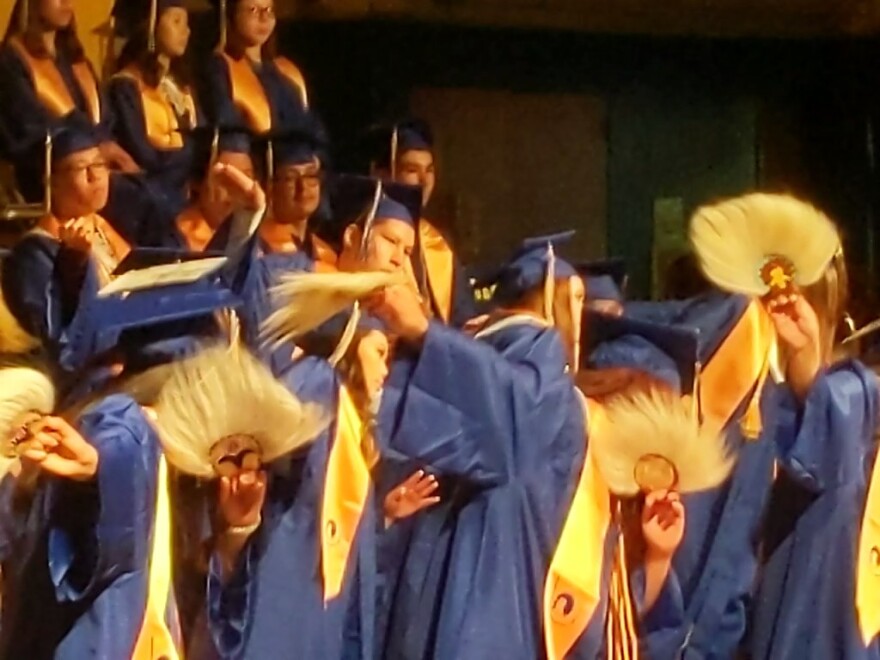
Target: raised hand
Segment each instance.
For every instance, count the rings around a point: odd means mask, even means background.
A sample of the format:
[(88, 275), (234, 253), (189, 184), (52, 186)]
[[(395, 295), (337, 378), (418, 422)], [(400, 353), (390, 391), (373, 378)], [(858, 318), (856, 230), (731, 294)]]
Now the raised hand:
[(48, 416), (41, 419), (32, 429), (32, 435), (20, 457), (24, 466), (30, 465), (50, 474), (78, 481), (87, 481), (95, 477), (99, 461), (97, 450), (88, 442), (66, 421), (59, 417)]
[(258, 183), (233, 165), (222, 163), (216, 163), (212, 169), (211, 174), (216, 180), (227, 188), (234, 198), (236, 205), (249, 210), (258, 210), (264, 207), (266, 203), (266, 197), (265, 193)]
[(797, 395), (801, 397), (805, 396), (822, 366), (822, 346), (819, 319), (814, 309), (802, 296), (798, 295), (792, 298), (786, 306), (778, 306), (768, 305), (772, 321), (782, 345), (786, 348), (787, 368), (787, 377), (789, 384)]
[(264, 471), (244, 470), (230, 477), (225, 476), (220, 478), (218, 498), (220, 511), (226, 524), (230, 528), (239, 528), (259, 525), (262, 508), (266, 494), (266, 475)]
[(383, 322), (390, 333), (410, 342), (417, 342), (421, 340), (429, 328), (429, 321), (418, 295), (410, 286), (402, 284), (389, 287), (369, 297), (364, 303), (365, 309)]
[(393, 522), (410, 516), (439, 502), (441, 498), (436, 495), (439, 485), (435, 477), (426, 473), (422, 470), (418, 470), (396, 487), (389, 492), (384, 501), (384, 510), (386, 521)]
[(646, 495), (642, 515), (642, 531), (646, 545), (646, 554), (649, 559), (670, 560), (681, 542), (683, 537), (685, 526), (685, 510), (678, 493), (674, 491), (659, 490), (650, 492)]

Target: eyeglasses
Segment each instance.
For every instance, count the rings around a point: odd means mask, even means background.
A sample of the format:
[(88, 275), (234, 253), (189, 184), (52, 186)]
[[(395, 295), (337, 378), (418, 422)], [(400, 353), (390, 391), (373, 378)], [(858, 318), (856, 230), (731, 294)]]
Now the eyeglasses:
[(303, 172), (293, 171), (284, 174), (276, 179), (277, 183), (288, 188), (295, 188), (299, 185), (302, 185), (304, 189), (314, 189), (319, 186), (323, 179), (323, 173), (319, 171), (315, 172)]
[(275, 12), (274, 7), (264, 7), (240, 5), (240, 11), (241, 11), (251, 18), (259, 18), (270, 19), (275, 17)]
[(72, 174), (78, 176), (85, 173), (92, 177), (107, 173), (109, 169), (108, 163), (105, 161), (96, 161), (96, 162), (80, 165), (63, 167), (60, 171), (63, 173)]

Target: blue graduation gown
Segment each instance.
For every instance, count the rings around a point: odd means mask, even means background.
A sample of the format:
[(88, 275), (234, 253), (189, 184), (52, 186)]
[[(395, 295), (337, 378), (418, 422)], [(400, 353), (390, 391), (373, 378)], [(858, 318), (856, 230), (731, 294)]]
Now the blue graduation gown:
[(788, 388), (780, 388), (777, 394), (779, 420), (774, 437), (781, 469), (769, 510), (765, 540), (766, 558), (755, 603), (751, 649), (754, 660), (799, 660), (822, 659), (859, 660), (879, 657), (876, 639), (870, 648), (865, 648), (858, 628), (855, 609), (855, 584), (859, 534), (873, 455), (872, 446), (878, 415), (878, 389), (875, 375), (858, 362), (848, 361), (836, 365), (818, 377), (804, 403), (800, 405)]
[[(0, 48), (0, 98), (7, 100), (0, 105), (0, 125), (4, 126), (0, 133), (7, 144), (0, 145), (0, 151), (9, 158), (15, 160), (34, 153), (35, 148), (42, 149), (47, 131), (58, 125), (62, 119), (45, 106), (39, 97), (27, 65), (12, 46), (6, 45)], [(77, 81), (71, 62), (60, 51), (54, 60), (54, 64), (77, 110), (91, 117), (89, 103)], [(111, 139), (114, 118), (112, 110), (99, 95), (100, 111), (100, 121), (98, 125), (102, 136), (106, 139)], [(93, 80), (98, 79), (91, 70)]]
[[(247, 116), (236, 104), (233, 94), (229, 65), (223, 55), (214, 52), (206, 65), (199, 96), (202, 101), (204, 113), (213, 124), (225, 126), (247, 126), (257, 133), (264, 133), (262, 129), (250, 123)], [(288, 77), (284, 75), (274, 61), (265, 61), (260, 64), (248, 63), (256, 76), (268, 103), (270, 115), (270, 130), (277, 131), (300, 125), (302, 116), (307, 108), (301, 91)]]
[(413, 522), (412, 536), (404, 554), (384, 642), (383, 659), (428, 658), (466, 660), (470, 658), (519, 658), (531, 660), (543, 654), (541, 609), (545, 577), (586, 453), (584, 414), (566, 367), (565, 351), (557, 331), (532, 322), (519, 322), (486, 335), (478, 341), (433, 322), (415, 363), (390, 376), (382, 420), (391, 448), (447, 478), (451, 490), (440, 504), (421, 513)]
[[(25, 512), (18, 515), (12, 534), (4, 533), (3, 552), (4, 597), (0, 635), (0, 656), (5, 658), (66, 659), (129, 657), (139, 632), (146, 602), (151, 533), (155, 511), (157, 472), (160, 448), (152, 428), (143, 415), (139, 406), (127, 397), (114, 395), (94, 405), (83, 414), (76, 425), (84, 437), (96, 448), (100, 457), (97, 477), (87, 484), (42, 476)], [(2, 488), (2, 497), (7, 501), (14, 488), (13, 478), (7, 477)]]
[[(262, 524), (243, 550), (236, 572), (225, 586), (219, 578), (217, 567), (213, 565), (208, 587), (209, 619), (217, 652), (222, 658), (253, 659), (278, 658), (294, 655), (299, 658), (369, 660), (373, 651), (373, 622), (375, 606), (375, 541), (376, 513), (369, 496), (349, 560), (341, 594), (324, 605), (321, 571), (321, 510), (327, 466), (335, 432), (335, 422), (305, 451), (280, 460), (271, 468)], [(333, 369), (323, 360), (303, 357), (282, 375), (282, 381), (304, 400), (323, 403), (332, 411), (336, 409), (339, 383)]]
[[(181, 209), (188, 198), (187, 188), (194, 160), (194, 146), (192, 137), (183, 130), (179, 132), (184, 144), (178, 148), (159, 148), (151, 140), (146, 127), (144, 102), (136, 81), (129, 77), (118, 75), (110, 79), (106, 87), (107, 104), (112, 110), (115, 117), (114, 136), (121, 147), (127, 151), (141, 168), (151, 191), (155, 194), (164, 197), (173, 209)], [(188, 118), (176, 117), (176, 122), (182, 129), (190, 127)], [(168, 111), (174, 113), (173, 107), (168, 103)]]
[[(773, 434), (775, 406), (771, 392), (773, 385), (768, 382), (761, 397), (763, 431), (758, 439), (746, 439), (738, 423), (749, 402), (744, 400), (723, 431), (728, 446), (738, 460), (730, 479), (715, 489), (682, 496), (688, 517), (683, 541), (673, 558), (673, 569), (664, 588), (663, 597), (641, 621), (641, 643), (646, 657), (725, 660), (734, 657), (744, 641), (758, 564), (758, 541), (761, 523), (773, 480), (774, 448), (770, 438)], [(741, 297), (712, 293), (691, 300), (627, 305), (626, 313), (641, 318), (699, 329), (699, 358), (706, 365), (744, 311), (748, 301)]]

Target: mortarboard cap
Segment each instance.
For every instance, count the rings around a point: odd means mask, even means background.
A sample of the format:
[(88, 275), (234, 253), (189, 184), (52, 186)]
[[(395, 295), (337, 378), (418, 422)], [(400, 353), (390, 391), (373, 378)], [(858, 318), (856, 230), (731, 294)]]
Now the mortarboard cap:
[(664, 381), (680, 394), (691, 394), (698, 375), (698, 331), (692, 328), (663, 325), (626, 317), (613, 317), (592, 311), (587, 317), (586, 325), (590, 334), (593, 349), (589, 359), (593, 368), (627, 367), (644, 371)]
[(408, 118), (389, 125), (384, 125), (373, 128), (369, 133), (368, 138), (371, 162), (378, 167), (394, 169), (399, 156), (408, 151), (415, 150), (433, 151), (434, 143), (432, 130), (426, 121), (416, 118)]
[(114, 30), (117, 36), (128, 40), (142, 27), (147, 33), (148, 48), (155, 51), (155, 32), (158, 21), (164, 11), (169, 8), (176, 7), (190, 8), (189, 5), (195, 4), (186, 0), (115, 0), (111, 13), (114, 22)]
[(624, 302), (628, 276), (625, 260), (617, 257), (603, 260), (578, 263), (573, 266), (585, 280), (587, 285), (587, 300), (611, 300), (619, 302)]
[(326, 130), (319, 118), (312, 113), (306, 112), (301, 114), (295, 123), (287, 126), (283, 129), (271, 132), (260, 140), (260, 148), (264, 152), (264, 160), (267, 164), (267, 173), (272, 174), (278, 168), (289, 165), (298, 165), (310, 163), (316, 158), (323, 163), (327, 160), (328, 138)]
[(194, 145), (194, 154), (192, 175), (195, 180), (203, 179), (219, 154), (226, 152), (253, 155), (255, 150), (254, 137), (251, 131), (244, 127), (232, 125), (217, 125), (213, 126), (197, 126), (182, 132), (192, 140)]
[(510, 260), (500, 268), (494, 278), (496, 285), (493, 298), (501, 305), (510, 304), (517, 301), (526, 293), (540, 286), (545, 286), (548, 276), (552, 273), (553, 279), (575, 277), (577, 273), (571, 264), (555, 256), (556, 246), (569, 241), (574, 235), (575, 231), (567, 231), (556, 234), (526, 239)]

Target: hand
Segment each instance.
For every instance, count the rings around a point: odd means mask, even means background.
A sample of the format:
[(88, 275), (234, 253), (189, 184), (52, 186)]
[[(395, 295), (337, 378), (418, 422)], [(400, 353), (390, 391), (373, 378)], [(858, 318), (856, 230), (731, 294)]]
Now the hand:
[(105, 141), (99, 145), (101, 154), (107, 163), (108, 167), (119, 170), (125, 173), (139, 173), (141, 169), (130, 155), (117, 143), (113, 141)]
[(232, 165), (217, 162), (213, 167), (211, 173), (219, 183), (227, 188), (233, 197), (237, 206), (255, 211), (265, 207), (266, 203), (265, 193), (257, 182)]
[(685, 527), (685, 511), (678, 492), (661, 490), (651, 492), (646, 495), (642, 516), (642, 531), (646, 545), (646, 559), (670, 561), (674, 553), (682, 541)]
[(28, 447), (21, 455), (23, 466), (36, 467), (45, 472), (77, 481), (87, 481), (93, 479), (97, 472), (99, 457), (96, 449), (89, 443), (66, 421), (59, 417), (47, 416), (32, 428), (32, 435), (28, 442)]
[(429, 327), (429, 321), (417, 293), (409, 286), (405, 284), (392, 286), (374, 294), (364, 301), (364, 308), (383, 322), (391, 335), (396, 335), (406, 341), (419, 342), (423, 338)]
[(822, 353), (819, 321), (814, 309), (802, 296), (796, 295), (787, 307), (770, 308), (770, 315), (778, 337), (786, 349), (787, 359), (787, 377), (789, 384), (797, 395), (801, 397), (806, 395), (822, 365)]
[(483, 314), (470, 319), (463, 324), (462, 331), (471, 335), (476, 334), (485, 324), (489, 318), (489, 314)]
[(78, 252), (87, 253), (91, 250), (92, 242), (94, 235), (94, 227), (91, 221), (85, 218), (75, 218), (60, 225), (59, 230), (59, 239), (63, 245)]
[(245, 527), (258, 524), (266, 494), (266, 475), (264, 471), (245, 470), (231, 477), (221, 477), (219, 485), (219, 508), (224, 521), (229, 527)]
[(386, 521), (400, 520), (416, 513), (439, 502), (441, 497), (435, 495), (439, 485), (434, 475), (427, 475), (423, 470), (419, 470), (389, 492), (384, 501), (384, 510)]

